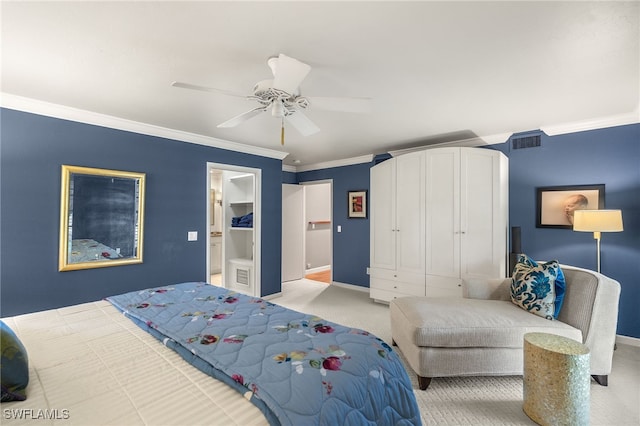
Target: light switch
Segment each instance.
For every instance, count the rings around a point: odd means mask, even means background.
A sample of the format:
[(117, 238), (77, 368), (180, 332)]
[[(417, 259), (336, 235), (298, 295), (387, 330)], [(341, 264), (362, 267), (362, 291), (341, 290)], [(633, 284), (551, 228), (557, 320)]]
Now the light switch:
[(340, 233), (341, 233), (342, 229), (341, 230), (341, 225), (338, 225), (337, 228), (337, 232)]
[(188, 234), (188, 241), (197, 241), (198, 237), (198, 232), (196, 231), (189, 231)]

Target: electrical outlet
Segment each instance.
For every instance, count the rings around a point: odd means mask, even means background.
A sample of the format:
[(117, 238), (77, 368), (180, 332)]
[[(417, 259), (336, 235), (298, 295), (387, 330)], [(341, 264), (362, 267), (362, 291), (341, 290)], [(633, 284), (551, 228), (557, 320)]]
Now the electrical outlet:
[(188, 234), (188, 241), (197, 241), (198, 237), (198, 232), (196, 231), (189, 231)]

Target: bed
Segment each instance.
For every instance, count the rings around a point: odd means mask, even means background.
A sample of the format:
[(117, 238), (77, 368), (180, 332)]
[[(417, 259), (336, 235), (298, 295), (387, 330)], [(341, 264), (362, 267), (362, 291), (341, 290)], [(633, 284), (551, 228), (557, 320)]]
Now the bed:
[(40, 416), (38, 424), (135, 424), (256, 424), (420, 424), (420, 417), (410, 381), (395, 352), (381, 340), (363, 330), (350, 329), (264, 300), (230, 292), (226, 289), (202, 283), (185, 283), (134, 292), (91, 303), (3, 319), (18, 335), (28, 351), (30, 378), (27, 401), (2, 403), (3, 424), (26, 424), (32, 422), (28, 417)]

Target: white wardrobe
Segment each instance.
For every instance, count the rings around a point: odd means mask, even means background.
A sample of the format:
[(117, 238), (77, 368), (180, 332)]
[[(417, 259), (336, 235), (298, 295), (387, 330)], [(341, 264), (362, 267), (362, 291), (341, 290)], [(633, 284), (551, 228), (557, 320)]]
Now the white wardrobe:
[(397, 296), (462, 297), (461, 284), (463, 278), (498, 278), (506, 276), (507, 261), (508, 199), (508, 160), (502, 153), (488, 149), (474, 148), (435, 148), (402, 155), (383, 162), (371, 168), (370, 207), (371, 240), (370, 245), (370, 297), (377, 301), (388, 302)]

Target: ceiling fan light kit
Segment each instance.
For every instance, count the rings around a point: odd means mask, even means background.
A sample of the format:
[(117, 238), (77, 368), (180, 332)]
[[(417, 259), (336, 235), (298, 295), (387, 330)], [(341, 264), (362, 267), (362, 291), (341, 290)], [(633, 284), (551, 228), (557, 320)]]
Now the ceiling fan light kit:
[(278, 57), (271, 57), (267, 60), (267, 64), (271, 70), (274, 78), (260, 81), (253, 86), (253, 95), (241, 95), (228, 90), (214, 88), (179, 82), (173, 82), (171, 86), (188, 89), (204, 91), (245, 98), (245, 99), (258, 102), (260, 106), (240, 114), (218, 125), (217, 128), (227, 128), (234, 127), (270, 109), (272, 116), (282, 120), (281, 135), (281, 144), (284, 144), (284, 119), (304, 136), (309, 136), (321, 130), (302, 112), (312, 106), (318, 109), (346, 112), (356, 112), (365, 113), (370, 111), (370, 98), (345, 98), (331, 97), (317, 98), (300, 96), (299, 86), (311, 70), (311, 66), (280, 53)]

